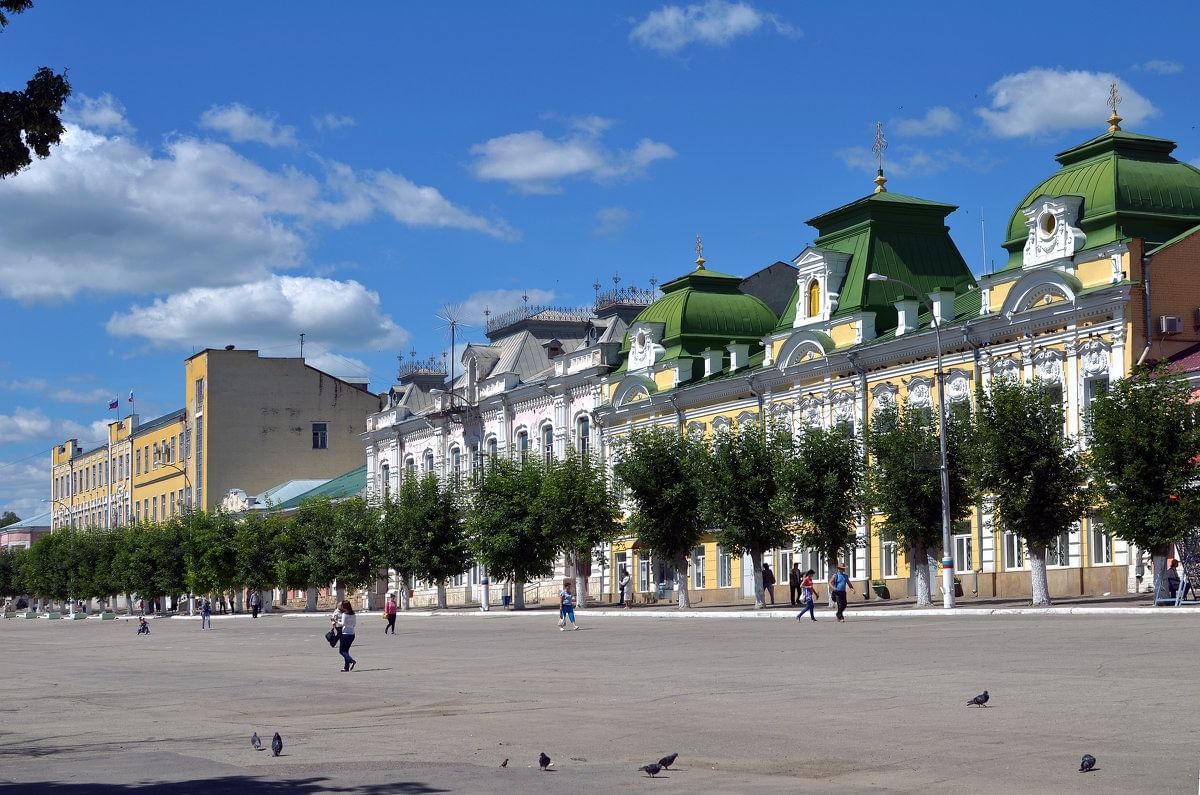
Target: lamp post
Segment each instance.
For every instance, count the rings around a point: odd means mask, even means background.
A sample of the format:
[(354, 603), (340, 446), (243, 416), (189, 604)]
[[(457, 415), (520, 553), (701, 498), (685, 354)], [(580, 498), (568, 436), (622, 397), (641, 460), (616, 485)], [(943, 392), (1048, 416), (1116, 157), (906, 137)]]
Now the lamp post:
[(929, 307), (935, 336), (937, 393), (939, 424), (939, 441), (943, 547), (942, 568), (942, 584), (944, 608), (950, 609), (955, 607), (953, 547), (951, 536), (950, 496), (947, 447), (946, 414), (944, 392), (944, 379), (940, 333), (941, 321), (931, 302), (921, 297), (921, 292), (905, 281), (879, 273), (870, 273), (867, 277), (867, 281), (884, 282), (893, 282), (913, 292), (919, 302)]

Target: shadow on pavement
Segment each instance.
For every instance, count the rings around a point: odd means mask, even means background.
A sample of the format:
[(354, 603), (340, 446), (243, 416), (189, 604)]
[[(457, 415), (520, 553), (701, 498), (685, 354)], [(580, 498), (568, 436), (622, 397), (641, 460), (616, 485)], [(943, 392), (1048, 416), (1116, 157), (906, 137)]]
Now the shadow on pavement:
[(121, 795), (125, 793), (152, 793), (166, 795), (214, 795), (232, 793), (248, 795), (273, 795), (285, 793), (297, 795), (314, 795), (318, 793), (348, 793), (352, 795), (385, 795), (389, 793), (441, 793), (450, 791), (417, 782), (394, 782), (383, 784), (340, 786), (323, 777), (314, 777), (298, 779), (268, 779), (234, 775), (200, 780), (144, 782), (133, 784), (122, 784), (47, 782), (0, 783), (0, 795), (19, 795), (23, 793), (49, 793), (53, 795)]

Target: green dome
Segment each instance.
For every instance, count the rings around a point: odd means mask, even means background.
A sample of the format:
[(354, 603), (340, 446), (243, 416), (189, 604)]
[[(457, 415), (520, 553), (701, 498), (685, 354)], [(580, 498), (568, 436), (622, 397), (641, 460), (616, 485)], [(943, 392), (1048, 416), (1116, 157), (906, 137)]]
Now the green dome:
[[(733, 342), (761, 345), (761, 339), (774, 329), (778, 319), (762, 300), (740, 291), (741, 278), (709, 270), (698, 269), (662, 285), (663, 296), (638, 314), (631, 326), (641, 323), (662, 323), (664, 328), (660, 343), (665, 349), (663, 360), (686, 356), (697, 356), (707, 349), (723, 348)], [(630, 334), (626, 334), (621, 351), (622, 355), (627, 354), (631, 346)]]
[(1009, 223), (1004, 247), (1011, 253), (1007, 268), (1021, 268), (1027, 233), (1026, 218), (1022, 211), (1040, 196), (1079, 196), (1083, 198), (1080, 228), (1087, 236), (1086, 247), (1091, 249), (1134, 237), (1144, 238), (1149, 245), (1161, 243), (1200, 223), (1200, 170), (1170, 156), (1176, 145), (1173, 141), (1121, 131), (1107, 133), (1056, 155), (1062, 168), (1032, 189), (1014, 210)]

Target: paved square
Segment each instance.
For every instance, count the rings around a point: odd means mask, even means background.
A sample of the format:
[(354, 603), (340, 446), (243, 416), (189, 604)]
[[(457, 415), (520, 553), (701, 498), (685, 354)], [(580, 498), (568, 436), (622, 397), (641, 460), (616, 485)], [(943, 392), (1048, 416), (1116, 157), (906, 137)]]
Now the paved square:
[[(845, 625), (777, 620), (580, 617), (581, 632), (558, 632), (554, 613), (462, 617), (401, 616), (396, 637), (383, 636), (381, 618), (361, 616), (356, 671), (344, 675), (340, 658), (321, 638), (328, 622), (316, 617), (216, 618), (212, 632), (189, 620), (155, 620), (149, 637), (137, 637), (130, 622), (0, 622), (6, 665), (0, 700), (5, 719), (0, 753), (0, 795), (36, 792), (354, 792), (671, 792), (828, 791), (1196, 792), (1199, 757), (1191, 725), (1200, 690), (1194, 667), (1200, 640), (1192, 617), (851, 618)], [(635, 768), (678, 750), (678, 768), (650, 781)], [(249, 748), (252, 730), (267, 742), (275, 730), (285, 738), (283, 757)], [(990, 708), (967, 708), (964, 702), (985, 688), (993, 695)], [(1097, 773), (1075, 772), (1085, 751), (1098, 757)], [(531, 768), (543, 749), (555, 760), (554, 773)]]

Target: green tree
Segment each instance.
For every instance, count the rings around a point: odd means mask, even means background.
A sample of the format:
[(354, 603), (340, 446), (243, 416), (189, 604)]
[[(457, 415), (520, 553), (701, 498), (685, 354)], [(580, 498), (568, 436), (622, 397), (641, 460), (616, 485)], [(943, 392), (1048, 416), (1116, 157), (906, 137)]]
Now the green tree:
[(500, 458), (490, 462), (489, 467), (480, 480), (468, 521), (468, 527), (476, 558), (483, 563), (490, 577), (508, 579), (513, 585), (515, 609), (524, 609), (524, 584), (531, 578), (551, 574), (557, 550), (553, 539), (547, 536), (534, 508), (541, 490), (543, 475), (542, 467), (532, 458), (523, 462)]
[(306, 611), (316, 610), (318, 588), (331, 585), (337, 575), (337, 568), (333, 553), (333, 544), (336, 531), (337, 518), (333, 501), (326, 497), (304, 499), (291, 520), (291, 528), (289, 532), (289, 543), (303, 543), (305, 550), (300, 568), (307, 571), (309, 587)]
[(464, 572), (472, 563), (471, 546), (467, 538), (463, 517), (451, 490), (441, 487), (436, 475), (429, 473), (418, 480), (411, 478), (405, 480), (416, 481), (414, 489), (402, 490), (401, 496), (403, 521), (408, 525), (409, 549), (408, 571), (412, 576), (437, 584), (437, 607), (446, 608), (445, 582), (448, 578)]
[(235, 540), (236, 527), (233, 517), (221, 512), (211, 513), (196, 511), (187, 515), (186, 581), (189, 592), (198, 595), (228, 593), (236, 586), (238, 561)]
[[(45, 66), (36, 71), (22, 91), (0, 91), (0, 179), (15, 174), (30, 164), (34, 155), (43, 158), (50, 156), (50, 145), (59, 144), (64, 128), (60, 116), (64, 102), (70, 94), (71, 88), (65, 73), (56, 74)], [(0, 31), (9, 24), (8, 14), (20, 14), (33, 6), (32, 0), (0, 0)]]
[(381, 563), (396, 572), (400, 591), (400, 606), (403, 611), (409, 609), (409, 591), (412, 586), (416, 553), (413, 547), (412, 525), (406, 513), (406, 506), (415, 504), (419, 497), (419, 480), (411, 475), (403, 478), (398, 493), (387, 493), (380, 507), (380, 519), (377, 529), (378, 536), (375, 545)]
[(0, 596), (17, 596), (28, 592), (24, 573), (27, 550), (19, 547), (5, 547), (0, 549)]
[(276, 536), (273, 551), (274, 579), (281, 587), (288, 590), (306, 590), (314, 585), (312, 568), (309, 564), (308, 551), (309, 541), (305, 534), (309, 526), (297, 520), (296, 515), (280, 517), (279, 531)]
[(373, 582), (378, 575), (378, 562), (373, 558), (377, 533), (378, 512), (361, 497), (352, 497), (335, 503), (333, 507), (333, 535), (330, 547), (330, 561), (340, 594), (344, 594)]
[[(271, 589), (275, 585), (277, 571), (275, 553), (275, 543), (281, 528), (280, 517), (276, 514), (264, 514), (257, 512), (250, 512), (235, 523), (233, 545), (236, 551), (236, 580), (239, 586), (261, 595), (263, 591)], [(263, 599), (261, 603), (269, 609), (271, 600)]]
[(20, 521), (20, 517), (12, 511), (5, 511), (0, 517), (0, 528), (13, 524)]
[[(873, 506), (886, 515), (886, 528), (905, 550), (916, 574), (918, 607), (931, 605), (931, 586), (928, 566), (924, 565), (930, 549), (940, 549), (942, 541), (942, 508), (939, 441), (937, 419), (928, 411), (888, 407), (879, 410), (873, 421), (868, 442), (871, 455), (870, 474), (870, 500)], [(954, 407), (947, 418), (947, 456), (950, 490), (950, 518), (953, 523), (968, 516), (972, 504), (971, 478), (964, 451), (970, 432), (969, 414), (965, 408)]]
[(577, 608), (585, 609), (587, 601), (587, 584), (584, 575), (584, 561), (590, 561), (592, 549), (615, 538), (619, 530), (619, 506), (602, 469), (598, 467), (592, 457), (573, 453), (564, 458), (553, 460), (545, 471), (542, 485), (535, 506), (535, 512), (544, 532), (559, 553), (565, 554), (575, 574)]
[(1193, 402), (1192, 389), (1187, 380), (1164, 369), (1141, 370), (1111, 385), (1107, 392), (1092, 403), (1088, 419), (1090, 442), (1087, 460), (1094, 487), (1102, 502), (1100, 512), (1106, 530), (1153, 555), (1156, 585), (1164, 582), (1166, 561), (1172, 546), (1200, 524), (1200, 484), (1193, 459), (1200, 450), (1200, 403)]
[(840, 553), (855, 545), (857, 519), (861, 512), (864, 500), (864, 466), (859, 445), (844, 424), (829, 429), (805, 427), (796, 439), (794, 451), (785, 462), (780, 473), (780, 499), (783, 507), (799, 521), (799, 537), (804, 545), (817, 549), (825, 558), (830, 572), (835, 569)]
[(722, 546), (737, 555), (749, 554), (752, 562), (756, 609), (765, 607), (762, 568), (765, 550), (793, 545), (795, 534), (786, 500), (782, 499), (780, 474), (784, 473), (793, 448), (792, 434), (782, 429), (767, 429), (757, 423), (748, 423), (734, 431), (724, 430), (717, 432), (712, 440), (703, 501), (704, 512), (710, 524), (719, 528), (717, 539)]
[(1024, 540), (1030, 562), (1033, 605), (1038, 606), (1050, 605), (1046, 571), (1046, 552), (1048, 543), (1067, 532), (1087, 507), (1087, 475), (1079, 456), (1063, 433), (1064, 413), (1050, 391), (1037, 381), (1027, 384), (1008, 379), (992, 380), (989, 394), (981, 394), (972, 445), (976, 483), (981, 492), (994, 495), (996, 512), (1003, 527)]
[(636, 430), (617, 444), (614, 474), (626, 490), (633, 509), (628, 522), (629, 531), (637, 537), (642, 548), (649, 549), (671, 561), (675, 569), (676, 590), (681, 610), (690, 608), (687, 586), (687, 557), (702, 538), (707, 526), (701, 506), (706, 485), (705, 478), (708, 470), (703, 443), (672, 428), (657, 427), (647, 430)]
[(30, 546), (25, 561), (24, 577), (27, 586), (33, 595), (44, 600), (64, 600), (68, 597), (69, 579), (67, 567), (67, 557), (63, 548), (71, 541), (70, 536), (76, 531), (72, 528), (63, 528), (57, 532), (42, 536)]

